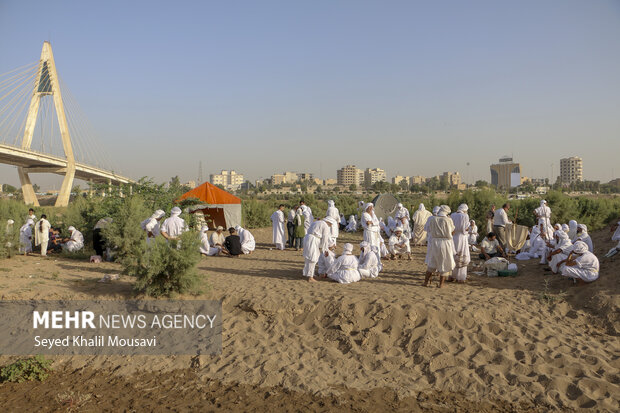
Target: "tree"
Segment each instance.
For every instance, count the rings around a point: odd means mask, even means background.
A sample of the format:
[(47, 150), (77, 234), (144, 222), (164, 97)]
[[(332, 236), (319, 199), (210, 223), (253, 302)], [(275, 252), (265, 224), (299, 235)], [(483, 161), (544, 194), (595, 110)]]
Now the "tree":
[(355, 191), (357, 190), (357, 186), (356, 184), (352, 184), (349, 186), (349, 190), (351, 191)]
[(3, 184), (2, 187), (2, 191), (6, 193), (14, 193), (18, 191), (17, 188), (9, 184)]
[(487, 181), (483, 180), (477, 180), (475, 183), (475, 187), (480, 188), (484, 188), (489, 186), (489, 183)]

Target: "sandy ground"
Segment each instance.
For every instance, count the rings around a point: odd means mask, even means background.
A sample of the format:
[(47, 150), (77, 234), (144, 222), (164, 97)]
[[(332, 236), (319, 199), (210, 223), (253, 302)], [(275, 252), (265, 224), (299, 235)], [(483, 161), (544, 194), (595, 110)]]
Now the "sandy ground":
[[(618, 411), (620, 407), (620, 313), (620, 256), (601, 260), (601, 279), (590, 285), (578, 288), (561, 276), (546, 274), (536, 261), (519, 262), (519, 276), (496, 279), (472, 274), (466, 285), (449, 284), (443, 289), (422, 287), (425, 247), (414, 248), (413, 261), (388, 261), (379, 278), (344, 286), (327, 281), (311, 284), (301, 278), (303, 259), (300, 252), (269, 250), (270, 229), (253, 230), (259, 246), (253, 254), (237, 259), (222, 257), (203, 258), (199, 266), (208, 288), (200, 298), (222, 299), (224, 312), (223, 350), (222, 355), (193, 357), (133, 356), (93, 356), (53, 357), (56, 371), (46, 384), (0, 384), (0, 399), (5, 397), (7, 407), (16, 409), (65, 407), (63, 392), (72, 391), (87, 395), (83, 410), (186, 410), (201, 407), (207, 410), (252, 410), (323, 411), (328, 410), (357, 411), (393, 410), (412, 411), (526, 411), (571, 410)], [(119, 273), (117, 264), (91, 264), (63, 258), (17, 257), (0, 262), (0, 294), (2, 299), (124, 299), (134, 297), (128, 276), (108, 284), (96, 283), (105, 273)], [(609, 232), (592, 235), (599, 258), (611, 247)], [(344, 234), (338, 242), (360, 242), (361, 234)], [(1, 366), (15, 357), (0, 357)], [(41, 405), (46, 398), (56, 403)]]

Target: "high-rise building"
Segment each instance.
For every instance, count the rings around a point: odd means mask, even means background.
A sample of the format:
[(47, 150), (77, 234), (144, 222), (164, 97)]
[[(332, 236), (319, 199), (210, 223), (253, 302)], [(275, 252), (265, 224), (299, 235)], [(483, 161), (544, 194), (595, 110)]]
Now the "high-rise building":
[(370, 169), (372, 168), (367, 168), (364, 173), (364, 182), (366, 186), (370, 186), (377, 182), (385, 182), (387, 179), (385, 170), (378, 168)]
[(519, 186), (521, 182), (520, 163), (514, 163), (512, 157), (504, 157), (499, 159), (499, 163), (490, 165), (491, 179), (491, 184), (500, 189), (510, 189), (508, 188)]
[(410, 177), (397, 175), (392, 178), (392, 184), (400, 185), (402, 183), (400, 182), (405, 182), (408, 186), (409, 184)]
[(443, 174), (439, 176), (440, 181), (445, 181), (448, 186), (453, 187), (458, 187), (461, 183), (461, 177), (459, 172), (444, 172)]
[(570, 184), (574, 182), (579, 182), (583, 181), (583, 165), (582, 158), (574, 156), (575, 157), (564, 158), (560, 160), (560, 176), (562, 184), (566, 185)]
[(244, 182), (244, 175), (240, 174), (233, 170), (222, 170), (220, 174), (210, 174), (210, 183), (214, 185), (219, 185), (223, 186), (227, 190), (238, 190)]
[(420, 185), (424, 184), (427, 180), (427, 178), (423, 176), (412, 176), (410, 179), (410, 184), (413, 185)]
[(364, 172), (356, 167), (355, 165), (347, 165), (337, 171), (337, 181), (338, 185), (347, 186), (354, 185), (358, 186), (364, 182)]

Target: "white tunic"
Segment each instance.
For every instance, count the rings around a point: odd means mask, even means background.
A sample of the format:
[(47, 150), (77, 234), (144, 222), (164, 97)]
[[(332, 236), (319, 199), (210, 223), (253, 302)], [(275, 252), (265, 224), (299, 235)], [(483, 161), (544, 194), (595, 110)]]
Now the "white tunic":
[(200, 247), (199, 249), (200, 253), (211, 256), (215, 255), (219, 253), (221, 249), (220, 247), (212, 247), (210, 246), (208, 233), (209, 232), (205, 231), (200, 234)]
[(359, 261), (358, 270), (361, 276), (365, 278), (374, 278), (378, 277), (380, 270), (379, 264), (379, 260), (376, 253), (372, 251), (367, 251), (360, 254)]
[(31, 225), (25, 224), (20, 229), (20, 242), (21, 246), (20, 250), (23, 252), (32, 252), (32, 229)]
[(50, 222), (43, 218), (35, 224), (35, 245), (41, 245), (41, 243), (45, 243), (49, 241), (49, 231), (51, 227)]
[(173, 238), (178, 238), (183, 232), (187, 231), (185, 220), (181, 218), (177, 215), (173, 215), (166, 219), (163, 223), (160, 228), (160, 232), (165, 232), (169, 236)]
[(471, 245), (477, 244), (478, 231), (478, 227), (475, 224), (470, 226), (468, 233), (468, 243)]
[(409, 239), (403, 232), (399, 237), (395, 233), (390, 237), (388, 242), (389, 248), (389, 252), (393, 254), (403, 254), (411, 252)]
[(70, 240), (65, 243), (65, 248), (70, 252), (75, 252), (83, 248), (84, 246), (84, 238), (81, 232), (77, 230), (74, 230), (71, 235)]
[(355, 218), (355, 216), (351, 215), (348, 223), (346, 228), (345, 229), (346, 232), (356, 232), (357, 230), (357, 222)]
[[(149, 243), (160, 234), (160, 228), (159, 221), (156, 219), (151, 217), (141, 222), (141, 227), (146, 233), (147, 239), (147, 243)], [(151, 233), (152, 237), (148, 235)]]
[(320, 254), (318, 262), (318, 273), (319, 275), (323, 275), (327, 274), (332, 265), (335, 261), (336, 257), (334, 252), (330, 250), (327, 251), (328, 256), (326, 258), (325, 253)]
[(285, 232), (285, 217), (283, 212), (277, 209), (271, 216), (272, 225), (273, 227), (272, 242), (277, 245), (284, 245), (286, 241)]
[(331, 235), (331, 231), (329, 226), (325, 221), (319, 220), (313, 223), (309, 228), (307, 233), (303, 241), (303, 255), (306, 261), (317, 263), (321, 254), (328, 250), (328, 242)]
[[(364, 241), (368, 242), (372, 248), (372, 246), (380, 247), (380, 232), (379, 221), (374, 212), (371, 214), (365, 211), (362, 215), (362, 226), (364, 230)], [(370, 222), (370, 224), (367, 223)]]
[(429, 244), (428, 263), (428, 269), (437, 271), (443, 274), (450, 272), (454, 269), (456, 264), (454, 258), (455, 251), (453, 242), (452, 233), (455, 229), (453, 221), (449, 217), (438, 216), (428, 221), (428, 232), (431, 237)]
[[(330, 205), (327, 209), (326, 213), (326, 217), (332, 217), (337, 224), (340, 220), (340, 215), (339, 211), (331, 201), (330, 201), (329, 205)], [(332, 237), (333, 238), (338, 238), (339, 234), (339, 229), (338, 225), (332, 225), (331, 229)]]
[(599, 276), (599, 262), (597, 257), (589, 251), (576, 258), (576, 266), (563, 266), (562, 275), (573, 278), (579, 278), (587, 282), (595, 281)]
[(360, 281), (361, 276), (358, 270), (358, 259), (353, 255), (347, 254), (339, 257), (331, 267), (328, 273), (328, 277), (340, 283), (345, 284)]
[(432, 215), (430, 211), (421, 208), (416, 211), (413, 216), (413, 223), (414, 227), (413, 232), (413, 237), (412, 237), (414, 245), (424, 245), (427, 241), (427, 233), (424, 228), (428, 220)]
[(240, 237), (241, 246), (243, 254), (248, 254), (253, 251), (254, 251), (256, 246), (254, 237), (252, 233), (246, 229), (242, 228), (239, 228), (238, 236)]

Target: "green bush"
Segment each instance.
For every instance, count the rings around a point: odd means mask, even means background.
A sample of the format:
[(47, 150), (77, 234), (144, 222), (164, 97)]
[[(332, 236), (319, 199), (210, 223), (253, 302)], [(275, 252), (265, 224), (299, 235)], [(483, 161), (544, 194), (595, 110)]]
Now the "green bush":
[(19, 360), (0, 369), (0, 382), (15, 382), (20, 383), (26, 381), (32, 381), (34, 380), (43, 381), (48, 378), (51, 367), (52, 361), (47, 359), (40, 355)]
[(199, 284), (201, 279), (196, 269), (197, 264), (200, 258), (199, 247), (199, 240), (196, 232), (189, 231), (182, 234), (179, 241), (172, 241), (168, 242), (162, 237), (158, 237), (150, 243), (145, 253), (134, 258), (133, 262), (124, 268), (127, 273), (137, 278), (135, 289), (147, 295), (155, 297), (166, 296), (171, 297), (178, 293), (200, 293)]

